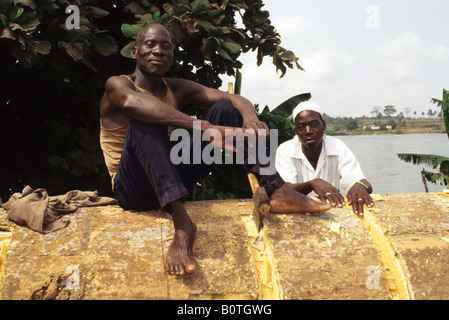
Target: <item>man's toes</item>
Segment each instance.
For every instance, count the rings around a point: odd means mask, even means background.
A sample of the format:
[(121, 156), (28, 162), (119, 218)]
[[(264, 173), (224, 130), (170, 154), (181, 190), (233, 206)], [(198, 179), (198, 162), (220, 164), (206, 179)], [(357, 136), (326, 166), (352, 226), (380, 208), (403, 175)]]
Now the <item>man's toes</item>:
[(183, 276), (185, 275), (185, 272), (183, 267), (181, 266), (176, 266), (175, 271), (176, 269), (176, 275)]
[(188, 262), (190, 263), (187, 263), (185, 267), (185, 271), (188, 273), (194, 273), (196, 270), (196, 264), (192, 262)]

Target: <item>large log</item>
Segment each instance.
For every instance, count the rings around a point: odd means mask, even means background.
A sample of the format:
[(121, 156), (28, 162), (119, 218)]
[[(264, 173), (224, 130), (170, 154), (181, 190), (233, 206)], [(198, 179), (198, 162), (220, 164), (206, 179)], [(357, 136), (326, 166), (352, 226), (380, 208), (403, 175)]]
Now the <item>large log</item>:
[[(449, 237), (449, 199), (444, 194), (415, 194), (411, 195), (385, 195), (377, 199), (375, 208), (359, 219), (347, 207), (317, 214), (269, 214), (264, 221), (265, 225), (260, 234), (252, 219), (254, 204), (252, 200), (236, 200), (193, 202), (187, 203), (187, 210), (198, 227), (195, 251), (198, 268), (194, 274), (183, 277), (168, 275), (164, 270), (164, 258), (173, 234), (171, 217), (163, 211), (137, 212), (125, 211), (117, 206), (83, 208), (68, 216), (70, 223), (66, 228), (43, 236), (23, 226), (14, 226), (4, 266), (4, 276), (0, 294), (2, 299), (156, 299), (160, 300), (177, 299), (342, 299), (444, 299), (449, 296), (448, 259)], [(0, 222), (10, 225), (4, 211), (0, 211)]]

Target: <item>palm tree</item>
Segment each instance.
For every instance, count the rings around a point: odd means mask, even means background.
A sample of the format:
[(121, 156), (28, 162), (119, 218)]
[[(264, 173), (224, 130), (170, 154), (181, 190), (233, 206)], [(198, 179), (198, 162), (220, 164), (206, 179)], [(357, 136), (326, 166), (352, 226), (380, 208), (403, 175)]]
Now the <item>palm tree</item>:
[[(427, 193), (427, 188), (426, 181), (434, 183), (440, 181), (441, 185), (447, 186), (449, 182), (449, 158), (444, 156), (423, 154), (398, 154), (398, 157), (405, 162), (412, 163), (416, 165), (421, 164), (425, 164), (430, 166), (434, 169), (438, 169), (438, 172), (430, 172), (423, 169), (422, 174), (423, 178), (423, 182), (425, 186)], [(431, 99), (431, 103), (433, 103), (442, 108), (442, 112), (447, 134), (449, 139), (449, 91), (443, 88), (443, 100)]]

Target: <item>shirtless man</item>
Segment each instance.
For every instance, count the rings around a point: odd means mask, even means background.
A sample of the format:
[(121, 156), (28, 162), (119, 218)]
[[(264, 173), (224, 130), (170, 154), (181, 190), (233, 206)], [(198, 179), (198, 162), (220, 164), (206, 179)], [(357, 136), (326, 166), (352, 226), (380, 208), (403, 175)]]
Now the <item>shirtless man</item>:
[[(245, 98), (216, 90), (188, 80), (164, 78), (171, 65), (173, 57), (173, 45), (168, 30), (160, 24), (150, 24), (140, 31), (131, 55), (136, 61), (135, 72), (128, 76), (113, 76), (107, 80), (100, 106), (101, 129), (100, 142), (112, 181), (115, 196), (122, 208), (136, 210), (147, 210), (162, 208), (171, 214), (174, 224), (175, 234), (166, 256), (165, 268), (170, 274), (183, 275), (196, 271), (193, 253), (193, 245), (196, 234), (196, 227), (186, 211), (183, 200), (199, 179), (203, 169), (196, 165), (175, 165), (169, 160), (170, 146), (167, 128), (176, 127), (192, 131), (195, 121), (201, 121), (201, 132), (210, 129), (220, 130), (223, 138), (226, 128), (258, 129), (268, 130), (267, 124), (259, 121), (253, 105)], [(318, 203), (295, 191), (277, 175), (260, 177), (257, 167), (247, 169), (256, 174), (261, 185), (270, 190), (269, 194), (272, 212), (316, 212), (330, 210), (330, 204)], [(201, 120), (193, 118), (178, 110), (189, 104), (201, 105), (213, 110)]]

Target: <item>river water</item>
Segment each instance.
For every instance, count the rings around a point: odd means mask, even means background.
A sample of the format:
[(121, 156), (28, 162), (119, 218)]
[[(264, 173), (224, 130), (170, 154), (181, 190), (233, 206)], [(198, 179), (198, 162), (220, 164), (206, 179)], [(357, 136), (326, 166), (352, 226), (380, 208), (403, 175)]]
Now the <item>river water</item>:
[[(429, 171), (437, 171), (426, 165), (416, 165), (400, 160), (397, 155), (399, 153), (408, 153), (431, 154), (449, 156), (449, 140), (447, 134), (404, 134), (402, 135), (373, 135), (351, 136), (335, 136), (344, 142), (353, 151), (360, 163), (363, 171), (368, 180), (373, 185), (374, 193), (379, 194), (410, 193), (421, 193), (426, 191), (421, 176), (421, 172), (423, 168)], [(430, 192), (440, 192), (448, 187), (426, 182)]]

